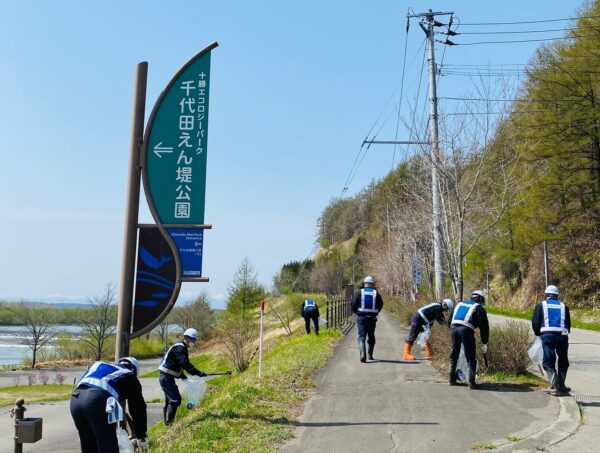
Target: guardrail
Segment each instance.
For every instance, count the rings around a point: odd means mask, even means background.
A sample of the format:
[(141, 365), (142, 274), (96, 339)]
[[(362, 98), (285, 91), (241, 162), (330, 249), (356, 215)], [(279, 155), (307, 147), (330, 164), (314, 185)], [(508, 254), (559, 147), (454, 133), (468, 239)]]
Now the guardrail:
[(326, 305), (326, 315), (327, 327), (333, 328), (341, 330), (344, 334), (348, 332), (353, 325), (355, 320), (355, 317), (351, 309), (351, 300), (341, 296), (331, 296), (327, 298)]
[(7, 371), (22, 370), (24, 367), (22, 363), (18, 363), (20, 364), (0, 364), (0, 370), (3, 371)]

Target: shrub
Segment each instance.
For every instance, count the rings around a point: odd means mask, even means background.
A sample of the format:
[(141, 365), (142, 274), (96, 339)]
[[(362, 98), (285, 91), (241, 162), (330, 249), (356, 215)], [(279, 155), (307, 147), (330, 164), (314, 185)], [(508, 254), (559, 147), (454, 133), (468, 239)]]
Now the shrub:
[(27, 377), (28, 383), (30, 386), (36, 383), (37, 381), (37, 377), (33, 374), (27, 374)]
[(49, 374), (45, 371), (44, 370), (40, 370), (38, 374), (39, 381), (44, 385), (46, 385), (48, 382), (50, 378)]
[(55, 379), (56, 380), (54, 381), (60, 385), (62, 385), (66, 379), (66, 375), (62, 373), (58, 372), (56, 375)]
[(12, 376), (13, 381), (16, 387), (17, 386), (18, 386), (21, 380), (22, 376), (21, 374), (16, 374)]
[(250, 314), (245, 317), (232, 315), (226, 316), (221, 325), (220, 329), (223, 335), (223, 339), (226, 349), (225, 354), (229, 362), (237, 371), (241, 372), (248, 368), (256, 349), (253, 344), (258, 338), (258, 324), (255, 319), (249, 318)]

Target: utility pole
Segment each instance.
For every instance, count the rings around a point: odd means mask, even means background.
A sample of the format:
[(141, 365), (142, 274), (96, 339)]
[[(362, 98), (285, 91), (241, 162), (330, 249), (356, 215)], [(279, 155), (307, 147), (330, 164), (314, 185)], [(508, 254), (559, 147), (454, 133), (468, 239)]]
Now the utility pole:
[[(435, 27), (447, 26), (449, 31), (452, 22), (453, 12), (434, 12), (430, 9), (427, 13), (407, 14), (407, 20), (414, 18), (420, 18), (419, 24), (427, 36), (429, 56), (428, 60), (429, 76), (429, 92), (430, 114), (429, 120), (430, 130), (430, 136), (429, 141), (367, 140), (363, 140), (363, 145), (382, 144), (426, 144), (431, 145), (432, 211), (432, 224), (434, 257), (435, 297), (439, 302), (442, 296), (444, 279), (442, 267), (442, 233), (438, 171), (441, 164), (438, 131), (437, 95), (436, 78), (438, 73), (435, 61), (434, 32)], [(450, 16), (449, 23), (445, 24), (435, 20), (435, 16)], [(453, 45), (450, 41), (446, 39), (442, 44)]]
[(407, 13), (407, 18), (416, 17), (420, 17), (421, 20), (419, 24), (427, 36), (428, 42), (429, 95), (430, 113), (429, 121), (430, 131), (431, 155), (432, 206), (433, 226), (433, 242), (435, 286), (435, 296), (437, 301), (441, 300), (443, 289), (443, 283), (444, 279), (442, 267), (442, 232), (440, 206), (439, 183), (438, 172), (441, 161), (440, 157), (439, 140), (438, 133), (437, 90), (436, 83), (437, 69), (435, 61), (435, 50), (434, 27), (446, 25), (438, 22), (434, 19), (436, 15), (448, 15), (452, 16), (454, 12), (434, 12), (430, 9), (427, 13), (415, 14), (411, 15)]

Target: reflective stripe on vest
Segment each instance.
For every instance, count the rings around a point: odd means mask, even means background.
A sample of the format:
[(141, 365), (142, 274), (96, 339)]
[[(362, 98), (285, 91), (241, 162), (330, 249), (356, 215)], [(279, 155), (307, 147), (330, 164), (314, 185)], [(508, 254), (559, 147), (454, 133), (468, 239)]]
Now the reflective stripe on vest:
[(452, 320), (451, 325), (463, 325), (468, 327), (474, 330), (475, 328), (472, 322), (472, 317), (475, 310), (480, 304), (476, 303), (472, 301), (467, 301), (458, 303), (454, 311)]
[(434, 323), (432, 322), (435, 320), (431, 320), (431, 321), (425, 316), (424, 311), (439, 304), (437, 303), (432, 303), (428, 305), (420, 308), (420, 309), (417, 310), (418, 313), (424, 321), (428, 324)]
[(316, 305), (314, 301), (312, 300), (305, 300), (304, 303), (304, 309), (309, 309), (309, 311), (312, 310), (316, 309)]
[(360, 305), (357, 310), (358, 312), (363, 313), (378, 313), (376, 306), (376, 299), (377, 293), (375, 289), (371, 288), (362, 288), (361, 291), (361, 300)]
[(557, 299), (550, 299), (542, 302), (544, 320), (543, 321), (543, 326), (540, 330), (541, 333), (548, 332), (568, 332), (565, 326), (565, 305)]
[(181, 343), (176, 343), (169, 348), (164, 357), (158, 368), (158, 370), (164, 373), (171, 375), (175, 377), (179, 377), (182, 373), (183, 370), (181, 369), (178, 371), (172, 370), (167, 367), (167, 358), (172, 349), (177, 346), (181, 346), (185, 347), (185, 343), (179, 342)]
[(78, 385), (84, 384), (104, 390), (107, 392), (117, 400), (119, 400), (119, 395), (115, 388), (116, 382), (127, 374), (133, 374), (133, 372), (127, 369), (117, 366), (98, 361), (94, 363), (82, 377)]

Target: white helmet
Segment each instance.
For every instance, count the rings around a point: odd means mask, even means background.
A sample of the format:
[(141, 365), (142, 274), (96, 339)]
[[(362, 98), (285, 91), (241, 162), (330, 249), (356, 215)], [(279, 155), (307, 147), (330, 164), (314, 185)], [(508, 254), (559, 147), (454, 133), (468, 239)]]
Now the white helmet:
[(375, 281), (373, 277), (371, 276), (366, 276), (363, 281), (364, 285), (365, 284), (369, 283), (374, 285), (375, 283)]
[(443, 303), (445, 303), (449, 311), (450, 310), (452, 309), (454, 304), (453, 303), (452, 299), (445, 299), (444, 298)]
[(483, 292), (479, 290), (476, 290), (471, 293), (471, 296), (475, 296), (473, 295), (479, 296), (482, 305), (485, 304), (485, 296)]
[(544, 292), (545, 295), (553, 295), (558, 296), (559, 294), (558, 288), (554, 285), (550, 285), (548, 286), (547, 286)]
[(199, 339), (199, 335), (196, 329), (192, 328), (189, 328), (185, 330), (183, 334), (184, 337), (188, 337), (194, 341), (196, 341)]
[(139, 374), (140, 365), (137, 359), (133, 357), (124, 357), (120, 359), (119, 359), (116, 365), (120, 365), (134, 372), (136, 376)]

